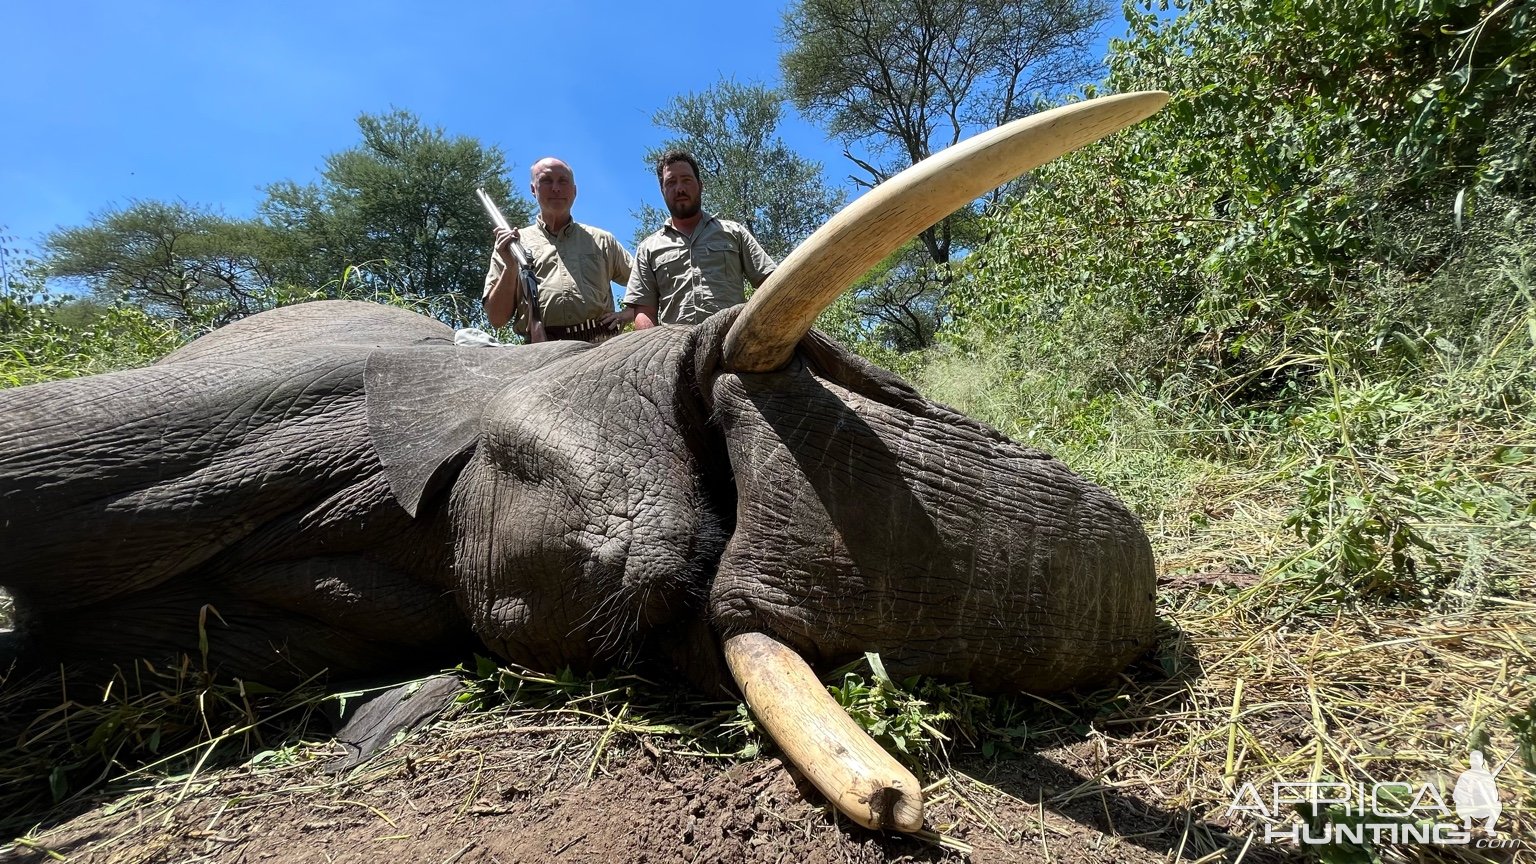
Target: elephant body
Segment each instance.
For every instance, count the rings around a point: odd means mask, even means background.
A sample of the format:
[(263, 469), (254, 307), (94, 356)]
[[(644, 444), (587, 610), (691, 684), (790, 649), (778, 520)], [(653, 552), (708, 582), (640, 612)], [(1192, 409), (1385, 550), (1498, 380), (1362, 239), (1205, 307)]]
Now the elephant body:
[(97, 665), (201, 653), (227, 674), (278, 685), (317, 674), (364, 675), (480, 649), (534, 668), (591, 667), (645, 655), (667, 658), (702, 687), (722, 681), (719, 640), (740, 632), (768, 632), (820, 667), (878, 650), (892, 674), (971, 680), (981, 689), (1051, 691), (1115, 672), (1152, 644), (1154, 573), (1150, 546), (1138, 521), (1117, 499), (1056, 461), (923, 398), (900, 380), (812, 332), (782, 370), (749, 374), (726, 371), (720, 347), (738, 308), (698, 326), (637, 331), (597, 346), (560, 342), (511, 348), (457, 348), (446, 326), (397, 308), (331, 300), (264, 312), (203, 337), (148, 368), (0, 391), (0, 584), (16, 599), (18, 652), (25, 662)]

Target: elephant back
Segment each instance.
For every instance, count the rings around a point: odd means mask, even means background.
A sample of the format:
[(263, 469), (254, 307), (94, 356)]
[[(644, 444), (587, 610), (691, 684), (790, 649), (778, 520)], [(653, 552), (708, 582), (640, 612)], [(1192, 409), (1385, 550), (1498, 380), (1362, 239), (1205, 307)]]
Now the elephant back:
[(237, 354), (274, 349), (336, 345), (375, 347), (401, 347), (429, 344), (453, 344), (453, 330), (446, 325), (408, 310), (370, 302), (336, 300), (306, 303), (270, 310), (232, 323), (192, 342), (162, 359), (160, 363), (179, 363), (211, 356)]

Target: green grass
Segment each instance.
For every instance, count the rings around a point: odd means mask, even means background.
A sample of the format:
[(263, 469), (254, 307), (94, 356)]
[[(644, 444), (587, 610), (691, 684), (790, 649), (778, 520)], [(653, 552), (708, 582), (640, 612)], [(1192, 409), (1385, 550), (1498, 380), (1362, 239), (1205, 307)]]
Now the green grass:
[(914, 377), (925, 394), (992, 424), (1015, 439), (1049, 451), (1127, 500), (1155, 532), (1208, 523), (1225, 505), (1198, 490), (1239, 478), (1259, 477), (1285, 509), (1279, 524), (1261, 526), (1260, 535), (1273, 537), (1276, 554), (1252, 562), (1253, 571), (1298, 580), (1313, 600), (1337, 603), (1362, 599), (1430, 603), (1446, 587), (1457, 586), (1474, 596), (1515, 591), (1536, 567), (1532, 533), (1536, 518), (1536, 305), (1533, 301), (1533, 244), (1514, 243), (1482, 258), (1482, 269), (1448, 268), (1443, 279), (1482, 279), (1474, 288), (1430, 282), (1420, 290), (1506, 297), (1456, 343), (1429, 332), (1382, 341), (1375, 335), (1317, 331), (1293, 348), (1273, 374), (1286, 385), (1270, 399), (1212, 411), (1220, 381), (1191, 389), (1188, 381), (1141, 382), (1112, 391), (1091, 388), (1098, 369), (1082, 370), (1083, 358), (1053, 356), (1022, 342), (956, 338), (928, 355)]
[(1169, 504), (1178, 500), (1204, 476), (1221, 468), (1189, 447), (1189, 431), (1156, 399), (1133, 394), (1087, 394), (1081, 382), (1053, 372), (1041, 358), (1021, 356), (1017, 345), (977, 342), (961, 348), (952, 343), (933, 350), (914, 375), (914, 383), (926, 396), (991, 425), (1018, 442), (1049, 452), (1091, 479), (1111, 489), (1146, 519), (1166, 518)]
[[(1160, 564), (1162, 614), (1172, 629), (1157, 660), (1171, 672), (1183, 665), (1191, 677), (1128, 681), (1119, 693), (1057, 697), (1057, 728), (1095, 728), (1119, 744), (1101, 783), (1218, 817), (1238, 786), (1332, 778), (1358, 782), (1456, 777), (1473, 746), (1488, 746), (1501, 759), (1536, 752), (1536, 462), (1536, 241), (1527, 230), (1467, 251), (1422, 284), (1375, 283), (1356, 287), (1362, 301), (1359, 330), (1308, 331), (1261, 376), (1271, 382), (1268, 398), (1229, 401), (1243, 382), (1181, 375), (1154, 382), (1115, 370), (1112, 335), (1096, 350), (1090, 334), (1065, 353), (1046, 350), (1047, 340), (954, 335), (913, 365), (921, 390), (1056, 456), (1129, 502), (1146, 524)], [(1512, 771), (1500, 776), (1507, 806), (1501, 830), (1530, 834), (1536, 802), (1536, 775)], [(1375, 860), (1399, 860), (1413, 850), (1377, 850)], [(1454, 326), (1426, 324), (1437, 307)]]
[[(327, 696), (311, 685), (283, 693), (239, 681), (216, 681), (198, 670), (189, 658), (175, 668), (142, 662), (99, 683), (72, 678), (67, 697), (59, 675), (23, 675), (0, 669), (0, 815), (0, 836), (11, 836), (28, 828), (50, 808), (70, 808), (95, 799), (103, 790), (189, 777), (233, 760), (240, 761), (267, 749), (270, 742), (301, 740), (315, 724), (315, 711)], [(320, 735), (329, 731), (325, 723), (319, 722)]]

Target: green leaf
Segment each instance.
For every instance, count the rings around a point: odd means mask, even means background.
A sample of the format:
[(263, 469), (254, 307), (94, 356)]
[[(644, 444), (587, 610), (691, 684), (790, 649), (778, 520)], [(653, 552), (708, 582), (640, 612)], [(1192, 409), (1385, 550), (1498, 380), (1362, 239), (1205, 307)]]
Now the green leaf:
[(69, 786), (67, 774), (63, 766), (56, 766), (49, 772), (49, 785), (53, 800), (56, 803), (63, 801), (67, 797)]

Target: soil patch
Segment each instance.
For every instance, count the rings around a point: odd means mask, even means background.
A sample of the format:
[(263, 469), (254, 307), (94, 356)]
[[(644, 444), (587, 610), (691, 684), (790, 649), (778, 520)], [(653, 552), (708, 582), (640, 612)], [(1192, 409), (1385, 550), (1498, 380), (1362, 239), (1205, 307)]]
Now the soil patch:
[[(289, 764), (273, 766), (270, 759), (124, 793), (3, 853), (0, 860), (106, 862), (216, 861), (411, 862), (567, 862), (843, 864), (908, 861), (1047, 862), (1194, 860), (1209, 852), (1241, 845), (1215, 828), (1128, 797), (1116, 797), (1089, 780), (1094, 747), (1083, 745), (1007, 761), (965, 756), (932, 782), (923, 837), (867, 831), (834, 814), (794, 772), (775, 758), (740, 761), (677, 750), (675, 740), (592, 725), (528, 726), (526, 714), (511, 719), (481, 714), (437, 724), (339, 778), (323, 769), (341, 750), (335, 745), (306, 745), (281, 754)], [(1093, 790), (1074, 798), (1074, 787)]]

